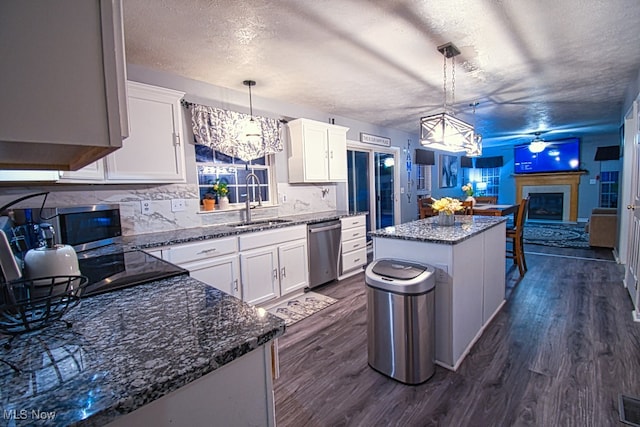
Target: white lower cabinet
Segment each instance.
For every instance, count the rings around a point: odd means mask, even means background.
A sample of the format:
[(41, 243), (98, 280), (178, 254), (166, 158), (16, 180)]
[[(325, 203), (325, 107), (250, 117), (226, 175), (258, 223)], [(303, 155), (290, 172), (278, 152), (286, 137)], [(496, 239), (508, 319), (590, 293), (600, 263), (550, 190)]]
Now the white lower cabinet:
[(239, 236), (240, 257), (243, 299), (248, 303), (257, 304), (277, 298), (308, 286), (308, 264), (306, 232), (306, 226), (301, 225), (247, 234)]
[(308, 250), (305, 225), (301, 225), (265, 231), (244, 234), (240, 236), (206, 240), (153, 249), (147, 252), (188, 270), (191, 277), (217, 288), (250, 304), (259, 304), (304, 288), (308, 286)]
[(188, 270), (191, 277), (204, 283), (215, 287), (226, 293), (234, 296), (238, 298), (242, 297), (239, 281), (240, 277), (239, 258), (237, 255), (222, 257), (215, 257), (205, 260), (182, 264), (180, 266)]
[(273, 247), (257, 249), (241, 253), (240, 256), (243, 300), (248, 303), (253, 304), (258, 304), (280, 296), (278, 277), (278, 272), (277, 249)]
[(366, 222), (366, 216), (363, 215), (341, 218), (342, 229), (341, 234), (341, 252), (340, 277), (344, 278), (361, 271), (361, 269), (367, 262)]
[(222, 291), (238, 298), (242, 298), (240, 282), (240, 276), (237, 237), (213, 239), (171, 246), (160, 251), (156, 250), (148, 251), (158, 257), (160, 252), (163, 259), (173, 263), (189, 271), (190, 276), (206, 284), (217, 288)]
[(281, 295), (285, 295), (308, 286), (308, 257), (307, 253), (308, 249), (306, 239), (285, 244), (278, 247), (278, 257), (280, 269), (279, 271)]

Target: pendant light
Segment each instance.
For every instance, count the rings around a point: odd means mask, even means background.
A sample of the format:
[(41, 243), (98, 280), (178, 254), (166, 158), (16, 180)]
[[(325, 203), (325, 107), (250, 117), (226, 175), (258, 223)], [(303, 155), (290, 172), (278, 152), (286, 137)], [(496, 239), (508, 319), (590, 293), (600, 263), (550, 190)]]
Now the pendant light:
[(256, 85), (256, 82), (252, 80), (244, 80), (243, 84), (249, 88), (250, 114), (250, 119), (244, 124), (243, 129), (243, 136), (245, 140), (254, 143), (259, 143), (262, 138), (262, 132), (260, 124), (253, 118), (252, 100), (251, 87)]
[(476, 149), (475, 139), (473, 126), (455, 117), (448, 111), (447, 86), (447, 59), (451, 58), (452, 68), (452, 99), (455, 103), (455, 56), (459, 55), (460, 51), (456, 46), (449, 42), (436, 48), (444, 57), (443, 74), (443, 89), (444, 95), (443, 112), (421, 118), (420, 123), (421, 132), (420, 143), (424, 146), (428, 148), (451, 152), (470, 152)]
[(467, 157), (478, 157), (482, 155), (482, 135), (476, 132), (475, 133), (476, 121), (476, 108), (479, 102), (475, 101), (469, 105), (473, 107), (473, 113), (474, 135), (474, 143), (473, 147), (469, 150), (467, 150)]

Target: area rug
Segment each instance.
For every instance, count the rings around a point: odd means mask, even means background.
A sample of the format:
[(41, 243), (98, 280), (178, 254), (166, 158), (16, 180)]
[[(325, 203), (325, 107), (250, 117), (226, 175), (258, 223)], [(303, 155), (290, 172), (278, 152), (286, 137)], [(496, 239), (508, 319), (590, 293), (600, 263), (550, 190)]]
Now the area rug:
[(568, 248), (589, 249), (589, 237), (584, 228), (584, 224), (554, 224), (534, 223), (526, 222), (524, 229), (524, 244), (530, 244), (557, 247)]
[(327, 296), (312, 292), (308, 292), (301, 295), (295, 296), (274, 306), (267, 309), (268, 312), (282, 318), (285, 322), (286, 326), (289, 326), (324, 309), (337, 302), (338, 300)]

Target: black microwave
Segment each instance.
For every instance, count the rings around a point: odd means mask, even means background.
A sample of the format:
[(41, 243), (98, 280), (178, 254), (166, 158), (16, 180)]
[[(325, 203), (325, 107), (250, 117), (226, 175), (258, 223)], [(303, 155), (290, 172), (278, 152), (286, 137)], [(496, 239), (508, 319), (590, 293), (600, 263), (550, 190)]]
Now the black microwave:
[(31, 216), (30, 220), (37, 224), (45, 222), (54, 226), (56, 243), (71, 245), (77, 251), (82, 251), (111, 244), (122, 234), (119, 205), (111, 204), (101, 204), (102, 205), (66, 207), (35, 209), (25, 209), (15, 210), (16, 218), (19, 223), (24, 223)]

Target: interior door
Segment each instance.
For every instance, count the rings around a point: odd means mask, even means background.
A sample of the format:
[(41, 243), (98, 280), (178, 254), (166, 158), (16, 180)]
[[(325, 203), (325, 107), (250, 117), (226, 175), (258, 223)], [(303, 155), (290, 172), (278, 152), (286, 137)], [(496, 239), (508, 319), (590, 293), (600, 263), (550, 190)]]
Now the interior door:
[[(371, 178), (370, 169), (371, 152), (367, 151), (353, 150), (347, 150), (347, 166), (348, 174), (347, 178), (348, 186), (348, 208), (349, 212), (371, 212), (371, 199), (370, 182)], [(369, 219), (370, 215), (367, 215), (367, 219), (366, 223), (367, 231), (371, 231), (371, 225)]]
[(635, 126), (631, 129), (634, 134), (633, 146), (632, 175), (630, 193), (632, 195), (627, 209), (631, 211), (629, 226), (629, 237), (627, 249), (625, 280), (626, 284), (635, 307), (634, 314), (635, 321), (640, 321), (640, 312), (639, 314), (640, 298), (639, 280), (640, 274), (640, 187), (637, 182), (640, 177), (640, 111), (637, 111)]

